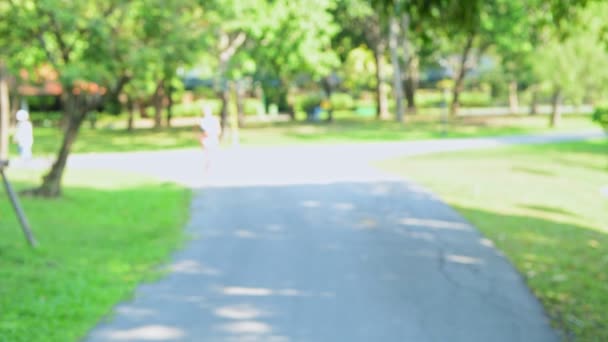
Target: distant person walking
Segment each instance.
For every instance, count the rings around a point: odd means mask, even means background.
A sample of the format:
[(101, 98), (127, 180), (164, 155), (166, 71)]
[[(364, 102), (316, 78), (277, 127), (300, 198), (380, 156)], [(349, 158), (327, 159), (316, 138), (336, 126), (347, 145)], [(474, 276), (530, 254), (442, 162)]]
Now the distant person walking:
[(20, 157), (25, 160), (31, 159), (32, 155), (32, 148), (34, 140), (33, 133), (33, 126), (29, 119), (29, 113), (25, 110), (21, 110), (17, 111), (16, 116), (17, 121), (16, 130), (14, 136), (14, 141), (18, 146)]
[(203, 108), (203, 116), (200, 122), (201, 135), (200, 136), (200, 141), (203, 148), (205, 161), (204, 160), (205, 171), (209, 171), (212, 164), (215, 159), (218, 152), (220, 142), (221, 130), (221, 126), (219, 121), (213, 114), (210, 106), (206, 104)]

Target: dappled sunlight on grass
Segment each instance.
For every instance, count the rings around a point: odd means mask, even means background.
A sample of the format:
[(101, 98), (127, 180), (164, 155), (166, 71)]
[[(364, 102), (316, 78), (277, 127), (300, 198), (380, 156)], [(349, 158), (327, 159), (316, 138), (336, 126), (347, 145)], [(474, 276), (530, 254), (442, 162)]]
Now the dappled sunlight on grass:
[(605, 139), (592, 141), (533, 146), (519, 146), (486, 151), (450, 153), (384, 162), (384, 167), (412, 178), (431, 188), (473, 223), (507, 255), (522, 273), (535, 293), (541, 300), (556, 324), (581, 340), (608, 340), (608, 310), (608, 204), (608, 199), (601, 196), (600, 188), (608, 183), (608, 143)]
[[(22, 203), (41, 247), (33, 251), (27, 246), (7, 200), (0, 202), (0, 257), (0, 306), (3, 312), (0, 318), (0, 336), (8, 341), (69, 341), (78, 339), (119, 301), (129, 295), (137, 283), (155, 274), (153, 268), (167, 256), (183, 239), (182, 228), (187, 216), (189, 192), (176, 186), (114, 173), (102, 173), (68, 172), (63, 197), (58, 199), (22, 198)], [(11, 169), (17, 190), (36, 185), (35, 173), (21, 173)]]
[[(197, 132), (191, 127), (183, 127), (157, 130), (153, 129), (137, 129), (131, 132), (125, 130), (109, 129), (91, 129), (87, 127), (83, 127), (73, 147), (72, 152), (80, 153), (87, 152), (116, 152), (140, 150), (156, 150), (172, 148), (179, 148), (198, 147)], [(60, 131), (56, 128), (36, 128), (35, 135), (34, 155), (54, 155), (60, 147), (61, 141)]]
[[(546, 116), (507, 116), (485, 117), (466, 117), (458, 118), (448, 126), (444, 126), (439, 115), (427, 114), (410, 117), (406, 123), (402, 124), (392, 121), (379, 121), (373, 118), (360, 118), (346, 117), (329, 124), (324, 122), (316, 123), (297, 122), (267, 123), (253, 124), (242, 130), (241, 137), (246, 144), (278, 144), (306, 142), (318, 142), (387, 141), (437, 138), (442, 137), (464, 137), (540, 133), (549, 131)], [(567, 131), (596, 128), (587, 115), (579, 116), (574, 115), (565, 118), (562, 127), (557, 131)]]
[[(332, 123), (313, 123), (301, 121), (293, 122), (268, 122), (248, 123), (239, 131), (240, 143), (247, 145), (269, 145), (315, 143), (336, 143), (428, 139), (444, 137), (465, 137), (540, 133), (551, 131), (572, 131), (596, 128), (587, 115), (569, 115), (564, 117), (561, 127), (556, 130), (549, 130), (546, 116), (512, 116), (460, 117), (448, 126), (444, 126), (439, 115), (433, 114), (411, 116), (406, 123), (402, 124), (392, 121), (379, 121), (373, 118), (355, 117), (351, 114)], [(103, 128), (93, 129), (84, 125), (73, 147), (73, 152), (79, 153), (88, 152), (99, 152), (170, 149), (175, 148), (199, 148), (196, 129), (192, 126), (156, 129), (142, 128), (129, 132), (123, 129)], [(60, 146), (61, 138), (59, 128), (35, 128), (35, 137), (34, 154), (39, 156), (54, 155)], [(225, 144), (231, 144), (230, 130), (228, 128)], [(16, 147), (13, 145), (13, 153), (16, 154)]]

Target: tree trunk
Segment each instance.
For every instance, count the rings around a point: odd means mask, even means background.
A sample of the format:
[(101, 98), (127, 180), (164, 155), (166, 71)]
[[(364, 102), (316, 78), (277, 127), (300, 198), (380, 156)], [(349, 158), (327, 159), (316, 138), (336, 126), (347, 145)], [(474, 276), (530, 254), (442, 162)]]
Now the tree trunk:
[(171, 122), (173, 115), (173, 108), (174, 104), (173, 97), (173, 88), (170, 84), (166, 90), (167, 102), (167, 127), (171, 127)]
[(407, 113), (412, 113), (413, 115), (416, 111), (415, 98), (416, 83), (415, 80), (417, 76), (417, 59), (415, 55), (411, 53), (410, 49), (409, 30), (409, 16), (406, 12), (402, 17), (401, 31), (402, 35), (402, 46), (404, 66), (402, 71), (403, 73), (401, 81), (407, 104)]
[[(326, 100), (331, 102), (331, 97), (333, 93), (333, 87), (332, 80), (329, 78), (334, 77), (331, 75), (324, 78), (323, 77), (322, 84), (323, 88), (327, 98), (328, 99)], [(333, 109), (331, 105), (327, 109), (328, 114), (327, 121), (328, 122), (333, 122)]]
[(243, 127), (245, 122), (244, 103), (244, 88), (241, 80), (239, 80), (235, 82), (235, 90), (236, 106), (238, 121), (238, 125), (239, 127)]
[(229, 96), (230, 98), (229, 90), (227, 86), (224, 86), (220, 92), (221, 103), (220, 116), (220, 121), (222, 132), (222, 137), (226, 129), (228, 122), (228, 114)]
[(267, 113), (267, 109), (265, 99), (264, 88), (263, 90), (262, 84), (256, 84), (255, 88), (254, 89), (255, 97), (259, 102), (257, 112), (258, 116), (265, 116)]
[[(15, 114), (20, 108), (20, 104), (22, 99), (20, 95), (17, 92), (17, 88), (10, 90), (12, 92), (12, 96), (10, 96), (10, 112), (9, 119), (11, 126), (16, 124), (16, 118)], [(49, 109), (44, 108), (45, 112)]]
[(263, 96), (262, 98), (263, 102), (264, 110), (267, 115), (270, 114), (270, 107), (272, 102), (271, 97), (271, 91), (269, 86), (265, 85), (265, 83), (263, 83), (261, 87), (262, 87), (262, 92)]
[(67, 125), (65, 130), (63, 140), (57, 158), (53, 164), (49, 173), (44, 176), (42, 185), (40, 187), (28, 192), (38, 196), (49, 197), (57, 197), (61, 195), (61, 183), (68, 156), (71, 150), (72, 145), (76, 138), (81, 125), (85, 118), (86, 110), (86, 104), (81, 103), (85, 95), (80, 96), (71, 94), (66, 92), (68, 94), (64, 104), (65, 112), (64, 114), (67, 118)]
[(138, 106), (137, 102), (133, 101), (130, 97), (127, 101), (128, 112), (127, 131), (131, 132), (132, 130), (133, 132), (134, 120), (135, 114), (136, 108), (134, 108)]
[(391, 62), (393, 66), (393, 89), (395, 100), (395, 116), (397, 121), (402, 122), (404, 118), (403, 97), (403, 92), (401, 84), (401, 71), (397, 40), (399, 35), (399, 24), (396, 17), (392, 16), (390, 21), (389, 28), (389, 46), (391, 57)]
[(460, 62), (460, 66), (455, 82), (453, 90), (453, 96), (451, 105), (450, 110), (450, 117), (453, 118), (457, 116), (459, 111), (460, 103), (459, 97), (463, 89), (464, 83), (464, 79), (466, 75), (466, 65), (469, 54), (472, 47), (472, 44), (475, 36), (475, 32), (470, 32), (465, 45), (461, 58)]
[(409, 61), (407, 67), (408, 71), (404, 79), (403, 83), (407, 105), (407, 112), (414, 115), (417, 111), (415, 100), (415, 94), (418, 84), (418, 58), (413, 56)]
[(139, 109), (141, 119), (142, 118), (146, 119), (150, 117), (147, 111), (148, 104), (144, 101), (140, 100), (137, 102), (137, 106)]
[(530, 106), (530, 115), (536, 115), (538, 112), (538, 86), (536, 85), (532, 85), (531, 88), (531, 97), (532, 95)]
[(380, 119), (384, 119), (388, 117), (387, 95), (385, 90), (383, 76), (385, 72), (385, 66), (383, 60), (385, 50), (385, 46), (383, 42), (378, 42), (374, 47), (374, 57), (376, 69), (375, 71), (376, 85), (376, 116)]
[(519, 110), (518, 93), (517, 85), (517, 81), (514, 80), (510, 82), (509, 87), (509, 103), (510, 113), (513, 114), (518, 114)]
[(561, 117), (561, 88), (557, 87), (554, 91), (552, 98), (552, 109), (550, 117), (550, 127), (554, 128), (555, 127), (559, 124)]
[(153, 100), (155, 112), (154, 121), (154, 128), (156, 129), (161, 128), (162, 124), (162, 119), (163, 99), (164, 95), (163, 88), (164, 80), (161, 80), (158, 84), (156, 90), (154, 94)]

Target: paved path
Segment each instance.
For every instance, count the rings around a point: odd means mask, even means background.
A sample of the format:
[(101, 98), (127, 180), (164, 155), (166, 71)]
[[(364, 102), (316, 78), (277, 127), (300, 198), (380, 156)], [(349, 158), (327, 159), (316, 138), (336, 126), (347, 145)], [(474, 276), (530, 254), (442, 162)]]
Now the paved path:
[[(332, 181), (367, 181), (397, 179), (381, 173), (371, 167), (370, 162), (402, 156), (409, 156), (439, 152), (489, 148), (518, 144), (534, 144), (563, 141), (571, 141), (604, 136), (600, 129), (588, 132), (567, 134), (553, 134), (489, 138), (441, 139), (418, 141), (372, 143), (356, 144), (306, 145), (272, 147), (243, 147), (223, 151), (219, 162), (223, 167), (212, 179), (201, 177), (202, 153), (196, 149), (191, 149), (145, 152), (109, 153), (99, 153), (74, 155), (68, 160), (69, 169), (106, 169), (148, 174), (194, 188), (206, 186), (241, 185), (283, 185), (324, 183)], [(36, 160), (34, 167), (50, 167), (50, 160)]]
[(372, 168), (368, 162), (384, 158), (448, 150), (489, 147), (507, 144), (579, 139), (585, 136), (560, 136), (520, 138), (478, 139), (342, 146), (317, 146), (226, 151), (210, 179), (201, 181), (196, 151), (187, 151), (77, 156), (71, 160), (72, 167), (107, 167), (153, 174), (197, 188), (188, 231), (194, 238), (184, 249), (174, 255), (168, 275), (158, 282), (139, 286), (133, 300), (118, 305), (114, 315), (90, 332), (87, 341), (491, 341), (557, 341), (557, 335), (550, 327), (541, 307), (512, 267), (492, 245), (454, 211), (424, 189)]

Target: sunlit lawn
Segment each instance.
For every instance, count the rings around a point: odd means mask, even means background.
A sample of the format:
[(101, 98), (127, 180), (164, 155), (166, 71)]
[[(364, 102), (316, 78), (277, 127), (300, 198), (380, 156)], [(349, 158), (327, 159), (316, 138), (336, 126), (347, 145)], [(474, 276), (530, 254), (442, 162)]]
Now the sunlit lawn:
[[(119, 301), (128, 297), (138, 283), (157, 274), (156, 268), (183, 240), (182, 228), (186, 220), (190, 193), (182, 188), (135, 176), (105, 172), (74, 172), (67, 173), (65, 195), (57, 200), (23, 198), (22, 202), (41, 247), (33, 251), (27, 246), (7, 200), (0, 201), (0, 308), (0, 341), (77, 341)], [(10, 170), (18, 188), (29, 186), (38, 181), (38, 175)]]
[(540, 146), (516, 147), (476, 152), (464, 152), (433, 155), (385, 162), (382, 166), (428, 186), (454, 207), (491, 239), (509, 257), (524, 276), (529, 285), (544, 304), (555, 324), (568, 332), (569, 336), (581, 341), (608, 341), (608, 198), (601, 195), (601, 189), (608, 186), (608, 141), (591, 141)]
[[(252, 125), (251, 128), (242, 130), (240, 134), (242, 142), (246, 144), (284, 144), (313, 143), (335, 143), (429, 139), (445, 137), (466, 137), (525, 134), (549, 132), (547, 116), (466, 117), (457, 119), (449, 125), (444, 125), (438, 115), (420, 115), (412, 117), (404, 125), (393, 121), (379, 121), (372, 118), (363, 118), (341, 117), (339, 113), (337, 118), (333, 124), (321, 123), (295, 123), (289, 122), (281, 123)], [(561, 126), (553, 131), (570, 131), (590, 129), (597, 129), (588, 116), (569, 116), (564, 119)]]
[[(337, 143), (426, 139), (445, 137), (465, 137), (541, 133), (550, 131), (572, 131), (590, 129), (596, 129), (588, 116), (566, 116), (558, 130), (552, 130), (548, 128), (546, 116), (525, 116), (481, 117), (460, 118), (447, 127), (442, 124), (439, 116), (427, 114), (413, 117), (404, 125), (391, 121), (378, 121), (372, 118), (355, 117), (346, 113), (338, 113), (335, 123), (280, 122), (272, 123), (251, 123), (239, 131), (240, 142), (244, 145), (278, 145), (312, 143)], [(93, 152), (151, 150), (194, 147), (198, 147), (197, 134), (193, 126), (158, 130), (148, 129), (138, 129), (128, 133), (126, 130), (101, 128), (93, 131), (85, 124), (73, 148), (73, 152)], [(60, 143), (60, 131), (55, 128), (37, 128), (34, 152), (39, 155), (55, 153)], [(225, 143), (229, 144), (232, 140), (228, 129)]]

